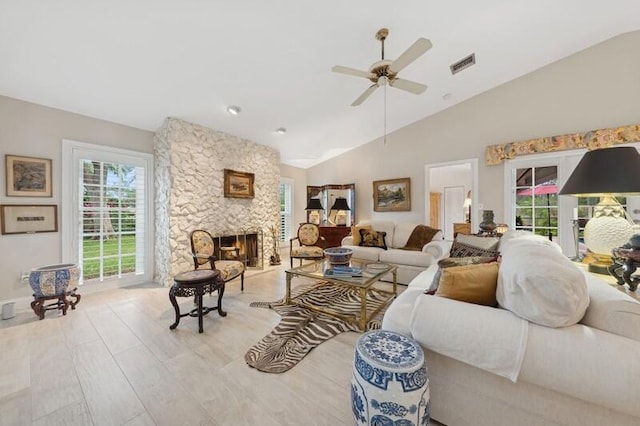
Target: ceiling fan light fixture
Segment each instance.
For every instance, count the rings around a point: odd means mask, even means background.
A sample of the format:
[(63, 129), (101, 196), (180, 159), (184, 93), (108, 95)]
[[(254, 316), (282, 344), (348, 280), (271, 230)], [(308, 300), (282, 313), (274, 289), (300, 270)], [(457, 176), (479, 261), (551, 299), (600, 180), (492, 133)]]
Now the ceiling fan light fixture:
[(227, 112), (232, 115), (237, 115), (241, 112), (241, 108), (238, 106), (232, 105), (227, 107)]
[(388, 78), (384, 75), (383, 75), (378, 78), (378, 86), (382, 87), (387, 85), (388, 81)]

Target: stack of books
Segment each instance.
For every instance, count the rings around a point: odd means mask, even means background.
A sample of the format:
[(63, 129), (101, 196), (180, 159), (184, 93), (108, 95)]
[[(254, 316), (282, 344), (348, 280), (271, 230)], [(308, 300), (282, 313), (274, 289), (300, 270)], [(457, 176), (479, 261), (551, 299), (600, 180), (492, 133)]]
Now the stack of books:
[(362, 277), (362, 270), (361, 268), (346, 266), (338, 265), (334, 265), (332, 268), (325, 270), (324, 274), (326, 277), (343, 278), (358, 277)]

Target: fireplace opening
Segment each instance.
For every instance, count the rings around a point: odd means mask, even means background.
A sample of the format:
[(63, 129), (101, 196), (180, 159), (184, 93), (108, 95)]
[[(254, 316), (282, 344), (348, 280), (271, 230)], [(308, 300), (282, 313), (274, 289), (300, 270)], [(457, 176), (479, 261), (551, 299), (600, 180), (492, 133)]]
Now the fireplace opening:
[(215, 237), (216, 243), (216, 258), (222, 260), (242, 260), (247, 268), (254, 268), (263, 269), (264, 265), (263, 254), (263, 232), (257, 229), (250, 229), (241, 231), (237, 233), (228, 233)]

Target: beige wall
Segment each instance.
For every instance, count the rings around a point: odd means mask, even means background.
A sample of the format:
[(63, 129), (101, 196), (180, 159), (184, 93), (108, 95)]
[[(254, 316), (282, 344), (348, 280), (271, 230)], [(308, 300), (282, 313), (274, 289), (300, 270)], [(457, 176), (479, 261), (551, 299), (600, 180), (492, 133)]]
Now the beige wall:
[[(0, 204), (58, 204), (59, 232), (34, 234), (0, 235), (0, 301), (23, 297), (30, 297), (32, 292), (28, 284), (20, 282), (20, 274), (33, 268), (68, 260), (61, 258), (61, 238), (60, 217), (68, 211), (61, 204), (61, 140), (66, 139), (135, 150), (148, 153), (153, 153), (153, 133), (14, 99), (0, 96), (0, 162), (2, 163), (0, 177)], [(4, 158), (6, 154), (29, 156), (52, 159), (53, 196), (49, 198), (6, 197), (6, 176)]]
[[(636, 54), (640, 41), (640, 31), (621, 35), (507, 83), (388, 135), (386, 145), (378, 139), (307, 170), (307, 179), (309, 186), (331, 182), (356, 182), (357, 220), (373, 218), (393, 220), (426, 221), (424, 209), (424, 165), (470, 158), (479, 158), (479, 183), (478, 200), (486, 209), (494, 209), (496, 221), (501, 222), (504, 216), (503, 166), (484, 166), (484, 152), (487, 145), (617, 126), (640, 123), (640, 55)], [(412, 189), (412, 210), (408, 212), (380, 213), (373, 212), (372, 199), (372, 180), (410, 177)], [(479, 56), (477, 67), (485, 66)], [(421, 96), (435, 96), (434, 90)]]

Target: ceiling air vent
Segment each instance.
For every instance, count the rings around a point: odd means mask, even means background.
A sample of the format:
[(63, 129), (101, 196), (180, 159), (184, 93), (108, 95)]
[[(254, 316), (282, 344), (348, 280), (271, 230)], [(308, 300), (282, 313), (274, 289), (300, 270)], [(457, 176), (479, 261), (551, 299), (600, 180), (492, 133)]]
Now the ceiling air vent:
[(475, 64), (476, 62), (475, 57), (475, 53), (474, 53), (470, 55), (451, 65), (450, 64), (450, 69), (452, 74), (455, 74)]

